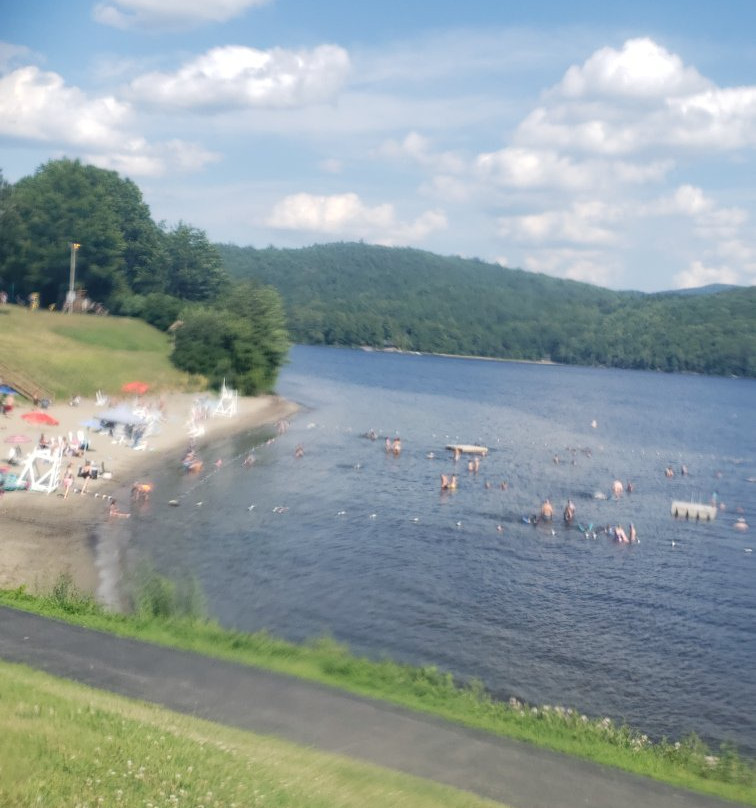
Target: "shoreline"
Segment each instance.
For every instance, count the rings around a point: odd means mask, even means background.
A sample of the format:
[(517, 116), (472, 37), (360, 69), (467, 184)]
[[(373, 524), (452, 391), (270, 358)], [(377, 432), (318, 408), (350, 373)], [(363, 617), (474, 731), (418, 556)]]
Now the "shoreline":
[[(32, 594), (48, 593), (63, 575), (69, 576), (76, 588), (111, 606), (117, 606), (115, 568), (111, 559), (119, 544), (106, 541), (109, 526), (123, 520), (108, 517), (111, 500), (117, 500), (119, 511), (130, 511), (130, 490), (135, 481), (145, 481), (172, 462), (177, 462), (190, 439), (188, 421), (195, 401), (210, 394), (170, 393), (160, 396), (165, 414), (157, 433), (146, 438), (146, 449), (136, 450), (114, 440), (106, 433), (88, 431), (92, 449), (84, 454), (113, 475), (90, 480), (86, 493), (80, 493), (82, 478), (75, 478), (72, 492), (64, 499), (62, 486), (50, 494), (33, 491), (10, 491), (0, 495), (0, 589), (24, 587)], [(255, 397), (239, 397), (236, 415), (209, 417), (201, 421), (204, 433), (194, 439), (200, 453), (216, 440), (244, 433), (289, 417), (300, 408), (275, 394)], [(77, 432), (83, 423), (104, 411), (94, 400), (84, 399), (75, 407), (60, 403), (52, 406), (46, 411), (60, 422), (58, 426), (42, 427), (27, 424), (20, 416), (32, 409), (31, 405), (17, 406), (9, 418), (0, 418), (0, 445), (4, 454), (0, 466), (6, 467), (7, 437), (23, 434), (31, 439), (22, 445), (28, 452), (42, 432), (50, 438)], [(85, 457), (71, 457), (74, 470), (83, 463)], [(21, 466), (9, 470), (19, 473)]]

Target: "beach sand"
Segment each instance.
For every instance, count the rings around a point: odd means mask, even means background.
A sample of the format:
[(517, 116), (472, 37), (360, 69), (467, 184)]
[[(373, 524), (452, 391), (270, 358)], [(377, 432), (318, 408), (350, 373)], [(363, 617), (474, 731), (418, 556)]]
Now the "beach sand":
[[(97, 596), (103, 590), (102, 571), (97, 564), (99, 527), (110, 519), (109, 512), (111, 498), (117, 501), (119, 510), (129, 512), (131, 487), (135, 481), (148, 481), (152, 472), (171, 463), (178, 464), (189, 440), (189, 422), (194, 402), (204, 394), (190, 393), (161, 394), (164, 416), (157, 433), (146, 438), (146, 449), (135, 450), (126, 443), (119, 443), (106, 433), (87, 429), (81, 425), (90, 419), (95, 419), (106, 409), (85, 398), (77, 407), (62, 403), (51, 405), (46, 411), (59, 421), (59, 425), (47, 427), (28, 424), (21, 416), (32, 409), (31, 405), (18, 405), (8, 417), (0, 417), (0, 467), (4, 467), (10, 444), (6, 443), (8, 436), (27, 435), (31, 441), (20, 444), (25, 453), (35, 446), (42, 432), (50, 438), (83, 430), (90, 438), (91, 448), (84, 456), (113, 475), (110, 479), (99, 477), (90, 481), (85, 494), (79, 493), (83, 479), (76, 478), (71, 494), (64, 500), (62, 486), (50, 494), (33, 491), (5, 492), (0, 498), (0, 588), (8, 589), (24, 586), (32, 593), (48, 593), (63, 574), (69, 575), (78, 589)], [(297, 410), (296, 405), (275, 396), (239, 397), (236, 415), (230, 416), (210, 416), (200, 422), (205, 433), (196, 438), (198, 449), (228, 435), (246, 433), (258, 427), (288, 418)], [(63, 460), (72, 462), (75, 473), (85, 458), (74, 457)], [(147, 395), (142, 403), (151, 404)], [(21, 466), (10, 469), (20, 473)]]

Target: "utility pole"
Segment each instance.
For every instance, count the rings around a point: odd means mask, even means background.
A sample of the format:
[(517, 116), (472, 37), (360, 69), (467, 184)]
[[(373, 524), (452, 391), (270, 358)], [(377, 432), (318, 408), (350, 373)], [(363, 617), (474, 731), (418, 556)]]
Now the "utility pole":
[(72, 313), (75, 299), (75, 282), (76, 260), (76, 254), (81, 245), (79, 243), (71, 242), (70, 245), (70, 265), (69, 288), (66, 301), (66, 306), (68, 313)]

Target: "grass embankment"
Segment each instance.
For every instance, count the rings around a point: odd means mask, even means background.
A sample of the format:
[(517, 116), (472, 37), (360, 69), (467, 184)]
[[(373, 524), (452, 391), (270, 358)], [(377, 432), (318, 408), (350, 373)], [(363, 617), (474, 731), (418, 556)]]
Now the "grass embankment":
[(150, 384), (153, 391), (195, 389), (201, 386), (202, 382), (175, 368), (170, 361), (171, 345), (167, 335), (139, 320), (119, 317), (61, 313), (42, 310), (33, 312), (29, 309), (8, 305), (0, 308), (0, 334), (4, 351), (0, 363), (6, 367), (7, 381), (11, 384), (14, 370), (32, 380), (55, 396), (56, 400), (67, 401), (73, 394), (92, 397), (99, 388), (108, 393), (117, 393), (125, 382), (140, 380)]
[(118, 806), (125, 808), (200, 806), (207, 808), (246, 808), (259, 805), (298, 808), (336, 808), (340, 806), (411, 806), (415, 808), (484, 808), (495, 803), (441, 785), (259, 735), (229, 728), (98, 691), (16, 665), (0, 663), (0, 728), (0, 804), (17, 808), (56, 808)]
[[(68, 620), (89, 627), (290, 674), (442, 717), (456, 722), (647, 776), (670, 784), (756, 806), (756, 779), (753, 762), (740, 758), (733, 749), (723, 748), (712, 754), (695, 735), (679, 741), (650, 742), (645, 735), (605, 719), (591, 719), (572, 710), (549, 706), (534, 707), (514, 701), (507, 703), (494, 701), (478, 683), (460, 687), (451, 676), (432, 667), (414, 668), (386, 660), (378, 662), (352, 656), (345, 648), (326, 638), (306, 645), (296, 645), (273, 638), (264, 632), (251, 634), (225, 630), (205, 619), (156, 618), (149, 608), (130, 616), (104, 612), (89, 599), (71, 591), (69, 587), (59, 586), (52, 595), (38, 599), (20, 590), (0, 592), (0, 603)], [(158, 588), (158, 601), (165, 602), (165, 591)]]

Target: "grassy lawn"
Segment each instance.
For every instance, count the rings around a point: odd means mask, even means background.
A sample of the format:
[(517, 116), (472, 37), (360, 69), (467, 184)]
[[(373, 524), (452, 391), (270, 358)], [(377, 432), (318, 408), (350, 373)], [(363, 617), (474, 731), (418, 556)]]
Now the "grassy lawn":
[(218, 808), (273, 806), (280, 808), (337, 808), (341, 806), (411, 806), (415, 808), (482, 808), (496, 804), (431, 782), (254, 734), (203, 721), (52, 677), (28, 668), (0, 662), (0, 805), (18, 808), (97, 808), (116, 805), (125, 808), (191, 807)]
[(67, 401), (73, 393), (92, 397), (98, 389), (116, 394), (125, 382), (137, 379), (149, 383), (152, 390), (199, 389), (203, 380), (194, 379), (174, 367), (170, 361), (171, 346), (168, 336), (139, 320), (127, 318), (29, 310), (9, 305), (0, 309), (0, 336), (3, 346), (3, 355), (0, 360), (10, 380), (14, 370), (33, 380), (53, 394), (58, 401)]
[(505, 703), (494, 701), (479, 685), (459, 686), (450, 675), (433, 668), (415, 668), (390, 661), (374, 661), (353, 656), (347, 649), (326, 638), (302, 646), (276, 639), (264, 632), (251, 634), (225, 630), (207, 620), (153, 617), (146, 613), (135, 615), (116, 615), (102, 611), (89, 599), (60, 586), (55, 594), (37, 599), (20, 590), (0, 592), (0, 603), (64, 619), (93, 628), (291, 674), (356, 693), (380, 699), (467, 725), (657, 779), (665, 783), (756, 806), (756, 779), (753, 761), (745, 760), (729, 747), (710, 752), (697, 737), (653, 743), (643, 734), (625, 726), (618, 726), (604, 718), (590, 718), (559, 706), (531, 706), (515, 702)]

